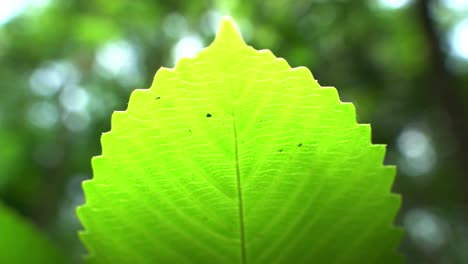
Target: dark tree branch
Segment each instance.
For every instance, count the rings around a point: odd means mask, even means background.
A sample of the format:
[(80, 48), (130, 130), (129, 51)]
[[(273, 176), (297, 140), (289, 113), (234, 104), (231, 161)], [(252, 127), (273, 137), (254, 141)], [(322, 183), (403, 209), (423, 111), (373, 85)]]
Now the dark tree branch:
[(424, 32), (425, 39), (429, 49), (429, 59), (430, 83), (430, 91), (438, 104), (445, 109), (450, 119), (451, 129), (457, 144), (457, 148), (454, 154), (460, 163), (461, 175), (463, 178), (465, 193), (468, 193), (468, 129), (465, 108), (463, 104), (463, 97), (458, 83), (456, 78), (446, 67), (446, 55), (441, 47), (441, 43), (436, 24), (431, 16), (430, 6), (437, 2), (433, 0), (419, 0), (417, 3), (418, 12)]

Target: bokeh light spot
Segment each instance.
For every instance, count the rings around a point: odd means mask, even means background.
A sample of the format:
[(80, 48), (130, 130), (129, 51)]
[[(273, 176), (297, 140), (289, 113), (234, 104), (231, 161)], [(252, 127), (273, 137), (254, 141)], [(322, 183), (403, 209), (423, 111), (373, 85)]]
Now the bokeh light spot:
[(3, 0), (1, 1), (0, 14), (0, 25), (8, 22), (12, 19), (19, 15), (26, 9), (28, 0)]
[(58, 107), (54, 104), (46, 101), (41, 101), (43, 102), (38, 102), (33, 104), (30, 108), (28, 112), (28, 119), (30, 123), (36, 127), (46, 129), (51, 128), (57, 124), (59, 113)]
[(0, 0), (0, 26), (7, 23), (16, 17), (22, 14), (28, 9), (33, 9), (35, 10), (46, 7), (50, 4), (52, 0)]
[(450, 33), (449, 38), (449, 42), (451, 50), (451, 51), (455, 56), (468, 60), (468, 18), (463, 20), (456, 24)]
[(37, 95), (44, 96), (52, 96), (56, 94), (65, 84), (70, 83), (74, 83), (78, 82), (79, 78), (79, 73), (77, 69), (72, 64), (65, 62), (56, 62), (52, 63), (49, 63), (35, 70), (31, 75), (29, 81), (30, 87), (33, 93)]
[(378, 0), (379, 5), (385, 8), (393, 9), (397, 9), (402, 8), (408, 5), (413, 1), (411, 0)]
[(60, 95), (60, 101), (62, 105), (62, 107), (68, 111), (75, 112), (84, 112), (87, 105), (89, 100), (89, 96), (86, 90), (83, 88), (79, 86), (74, 85), (70, 85), (65, 88)]
[(425, 250), (429, 251), (433, 251), (439, 249), (446, 242), (447, 238), (446, 229), (444, 221), (434, 214), (425, 209), (415, 208), (417, 209), (412, 209), (405, 214), (404, 219), (404, 226), (413, 242), (420, 247)]
[(442, 0), (442, 4), (446, 7), (454, 11), (462, 11), (460, 10), (468, 9), (468, 1), (466, 0)]
[(141, 79), (141, 74), (139, 66), (139, 60), (137, 51), (135, 46), (129, 42), (123, 40), (121, 41), (111, 42), (104, 45), (97, 51), (96, 60), (96, 69), (98, 74), (108, 78), (115, 78), (122, 84), (126, 86), (132, 86)]
[(90, 116), (88, 112), (83, 111), (81, 112), (65, 112), (62, 118), (62, 121), (66, 128), (72, 132), (80, 132), (86, 129), (88, 126), (90, 122)]
[(179, 13), (171, 13), (165, 17), (163, 23), (163, 28), (164, 34), (170, 37), (175, 38), (179, 38), (187, 32), (187, 23), (186, 18)]
[(201, 38), (197, 35), (189, 35), (180, 39), (173, 48), (172, 50), (173, 64), (175, 65), (180, 59), (185, 57), (189, 58), (193, 58), (203, 47), (203, 43)]
[(436, 161), (436, 153), (432, 144), (427, 135), (421, 130), (414, 128), (407, 128), (397, 137), (397, 146), (402, 158), (399, 162), (400, 167), (405, 174), (411, 176), (419, 176), (427, 174), (434, 168)]
[(202, 15), (201, 22), (201, 26), (204, 33), (205, 34), (210, 36), (216, 34), (219, 25), (222, 18), (222, 13), (216, 10), (210, 10), (206, 12)]

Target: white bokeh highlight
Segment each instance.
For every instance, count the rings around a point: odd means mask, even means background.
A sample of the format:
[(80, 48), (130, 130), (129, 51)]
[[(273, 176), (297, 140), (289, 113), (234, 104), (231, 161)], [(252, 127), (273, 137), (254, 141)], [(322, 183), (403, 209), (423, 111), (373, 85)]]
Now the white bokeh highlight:
[(450, 32), (449, 35), (449, 44), (451, 52), (454, 56), (467, 60), (468, 60), (468, 18), (465, 19), (457, 23)]
[(195, 57), (198, 52), (202, 50), (204, 46), (202, 40), (199, 35), (193, 34), (181, 38), (174, 46), (172, 50), (172, 61), (174, 66), (181, 58), (191, 58)]
[(436, 166), (436, 153), (430, 139), (422, 130), (415, 128), (405, 128), (400, 134), (397, 139), (397, 145), (401, 158), (399, 161), (399, 166), (406, 175), (416, 177), (426, 175)]
[(424, 250), (431, 252), (440, 249), (447, 241), (447, 230), (446, 223), (439, 217), (428, 210), (419, 208), (415, 208), (408, 211), (405, 215), (403, 221), (404, 227), (413, 243)]
[(110, 42), (105, 44), (98, 49), (95, 60), (95, 69), (97, 73), (104, 77), (118, 80), (123, 86), (132, 86), (141, 79), (141, 75), (137, 48), (131, 43), (124, 40)]
[(28, 9), (34, 9), (43, 8), (49, 5), (53, 0), (0, 0), (0, 26), (7, 23), (18, 16), (24, 13)]
[(377, 2), (381, 7), (391, 9), (399, 9), (407, 6), (412, 3), (412, 0), (378, 0)]

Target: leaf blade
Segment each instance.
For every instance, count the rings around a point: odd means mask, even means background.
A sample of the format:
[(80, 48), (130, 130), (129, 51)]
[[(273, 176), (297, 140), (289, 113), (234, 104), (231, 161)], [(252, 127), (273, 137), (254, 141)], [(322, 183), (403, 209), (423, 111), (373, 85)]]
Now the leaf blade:
[[(132, 93), (127, 111), (115, 113), (112, 118), (112, 130), (102, 137), (103, 155), (93, 160), (94, 178), (84, 186), (87, 204), (78, 210), (87, 234), (82, 238), (96, 259), (126, 263), (147, 263), (158, 261), (165, 263), (306, 263), (313, 261), (332, 263), (371, 263), (380, 255), (385, 255), (392, 264), (400, 260), (395, 251), (401, 234), (390, 227), (400, 202), (389, 193), (395, 173), (382, 165), (384, 146), (373, 146), (370, 141), (370, 126), (357, 125), (353, 105), (341, 103), (335, 88), (321, 88), (306, 68), (290, 68), (286, 61), (276, 58), (270, 51), (257, 51), (245, 44), (232, 23), (224, 19), (220, 32), (211, 46), (203, 51), (194, 59), (182, 59), (174, 70), (160, 69), (150, 90), (137, 90)], [(361, 252), (372, 246), (375, 250), (373, 254), (336, 253), (338, 248), (345, 248), (349, 244)], [(383, 208), (384, 216), (378, 221), (372, 221), (370, 213)], [(372, 223), (378, 232), (370, 232), (367, 227)], [(97, 238), (112, 234), (109, 242)], [(330, 220), (341, 224), (329, 228)], [(346, 217), (338, 220), (338, 212)]]

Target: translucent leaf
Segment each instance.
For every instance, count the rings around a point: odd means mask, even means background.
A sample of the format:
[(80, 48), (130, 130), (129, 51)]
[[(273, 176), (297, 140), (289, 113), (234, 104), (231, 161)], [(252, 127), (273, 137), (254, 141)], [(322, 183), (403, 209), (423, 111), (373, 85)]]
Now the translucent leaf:
[(94, 178), (84, 183), (86, 204), (77, 211), (85, 229), (81, 236), (90, 252), (89, 259), (97, 263), (398, 263), (402, 260), (396, 252), (402, 233), (392, 225), (400, 203), (399, 197), (390, 193), (395, 172), (394, 168), (382, 165), (385, 149), (384, 145), (371, 145), (370, 126), (356, 124), (354, 105), (340, 102), (336, 89), (320, 87), (306, 67), (291, 68), (285, 60), (276, 58), (269, 50), (258, 51), (246, 45), (231, 21), (225, 18), (214, 42), (192, 59), (181, 59), (174, 69), (160, 68), (150, 89), (133, 91), (126, 111), (113, 113), (111, 131), (102, 136), (103, 155), (93, 159)]

